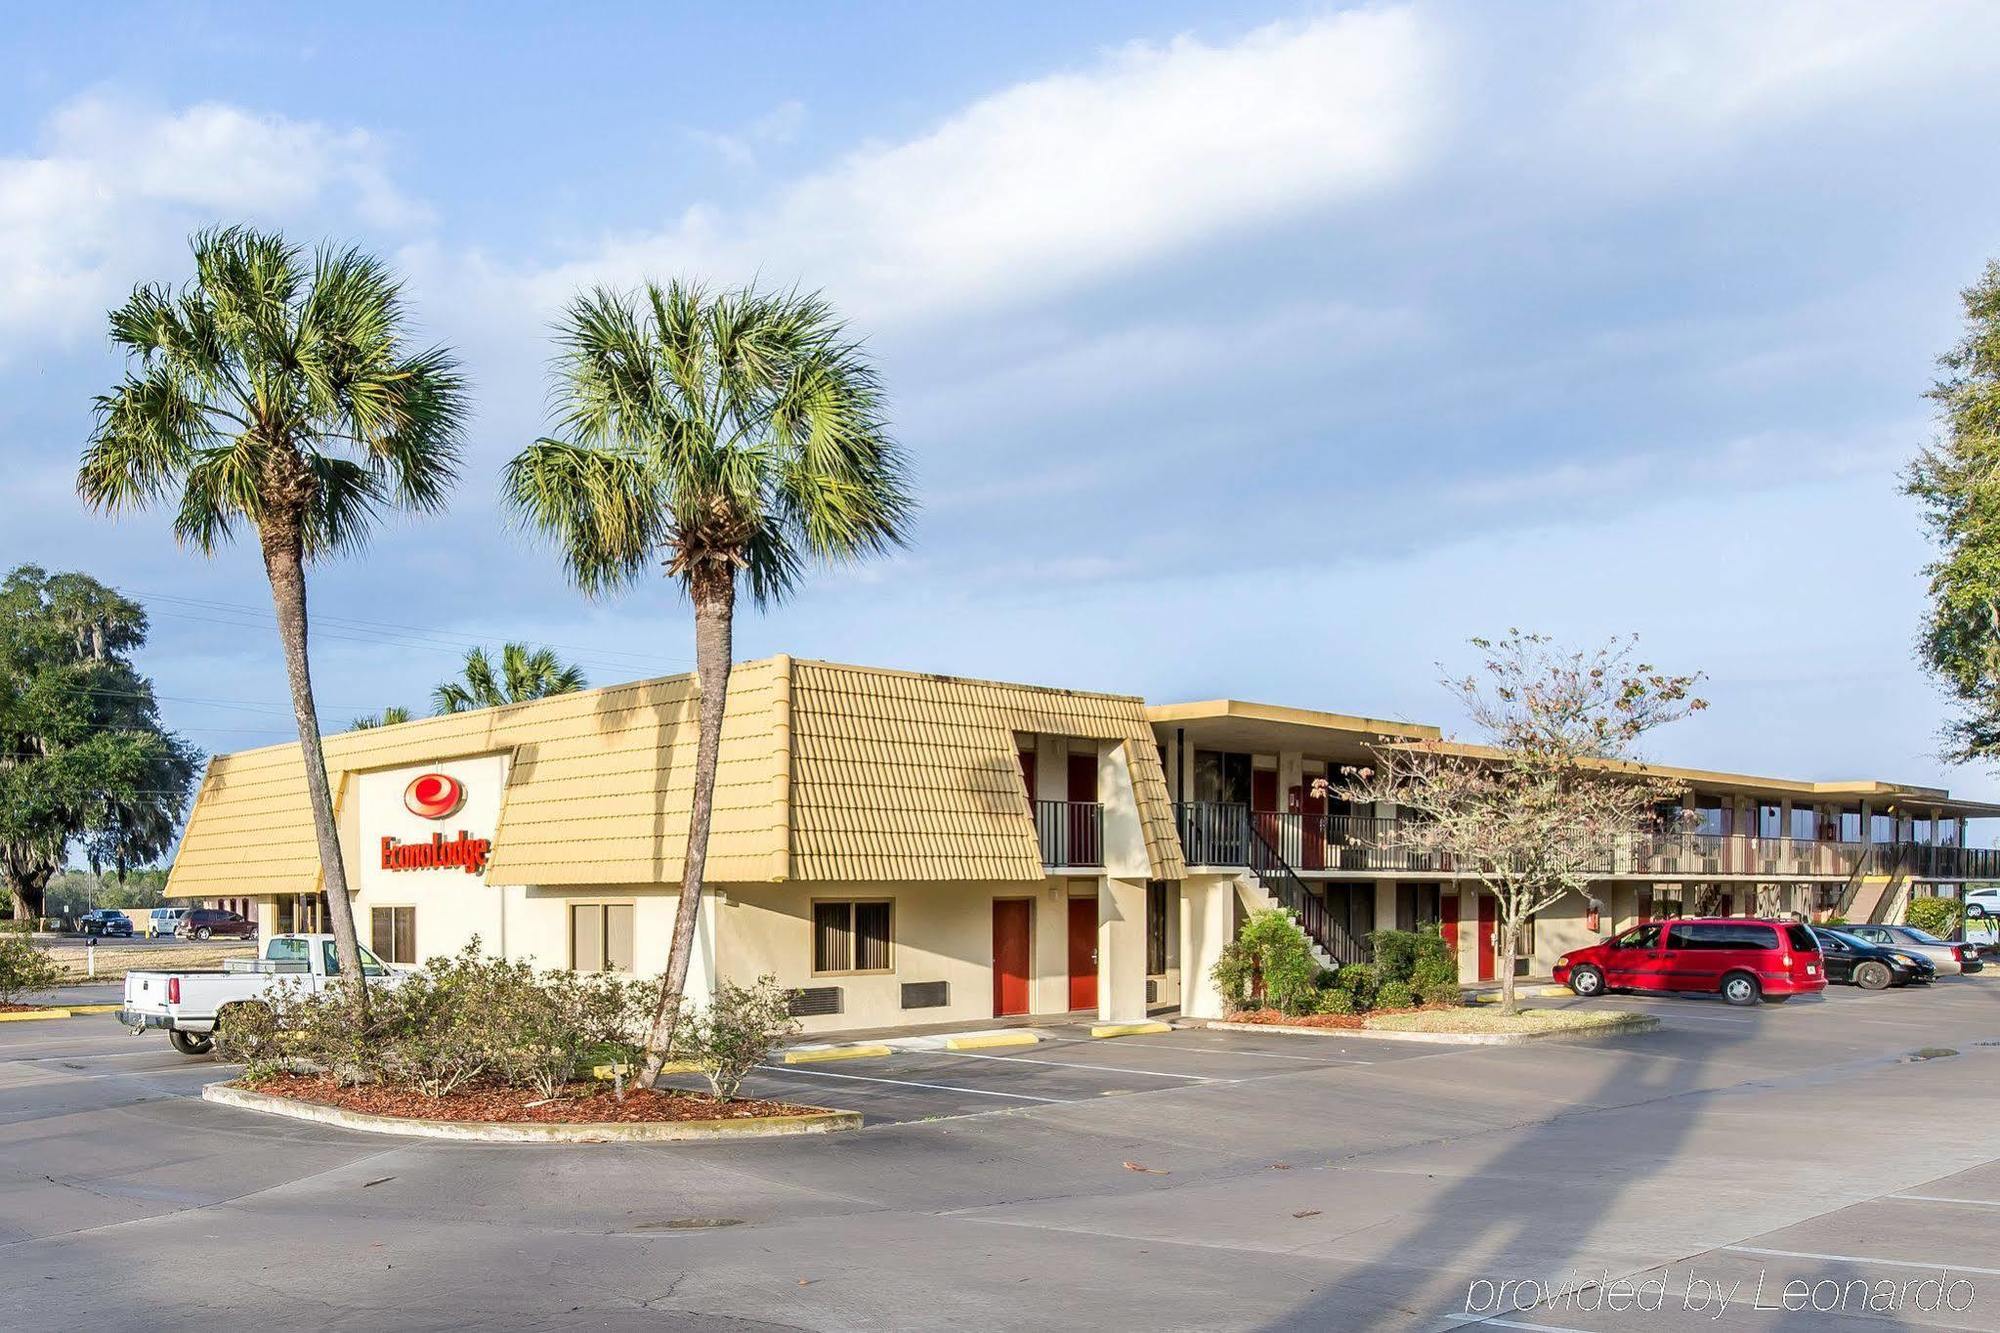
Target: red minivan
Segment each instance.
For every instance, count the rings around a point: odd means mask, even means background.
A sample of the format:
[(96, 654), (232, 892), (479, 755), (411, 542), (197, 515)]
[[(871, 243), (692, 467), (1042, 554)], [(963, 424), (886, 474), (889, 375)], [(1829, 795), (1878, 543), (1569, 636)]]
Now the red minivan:
[(1554, 970), (1553, 979), (1585, 997), (1621, 990), (1719, 993), (1732, 1004), (1779, 1003), (1796, 994), (1824, 991), (1826, 979), (1818, 942), (1809, 927), (1791, 922), (1741, 918), (1665, 920), (1643, 924), (1599, 944), (1565, 953)]

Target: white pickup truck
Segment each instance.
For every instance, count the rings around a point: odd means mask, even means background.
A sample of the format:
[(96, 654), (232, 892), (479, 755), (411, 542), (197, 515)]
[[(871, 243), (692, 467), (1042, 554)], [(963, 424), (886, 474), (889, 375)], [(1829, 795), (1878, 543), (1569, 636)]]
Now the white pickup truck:
[[(333, 936), (329, 934), (283, 934), (268, 939), (262, 958), (226, 961), (221, 970), (177, 972), (134, 971), (127, 974), (120, 1020), (137, 1035), (152, 1027), (166, 1030), (174, 1049), (189, 1056), (207, 1055), (212, 1049), (214, 1032), (222, 1015), (232, 1005), (263, 1003), (266, 992), (283, 980), (291, 980), (316, 993), (341, 972)], [(362, 969), (371, 984), (394, 984), (400, 975), (363, 946)]]

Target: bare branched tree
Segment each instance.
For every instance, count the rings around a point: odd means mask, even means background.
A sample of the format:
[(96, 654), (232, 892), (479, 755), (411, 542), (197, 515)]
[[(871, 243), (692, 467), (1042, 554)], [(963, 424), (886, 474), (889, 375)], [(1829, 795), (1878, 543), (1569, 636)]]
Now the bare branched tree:
[(1637, 743), (1648, 732), (1707, 706), (1692, 693), (1700, 675), (1667, 675), (1636, 659), (1636, 640), (1619, 638), (1590, 651), (1563, 651), (1542, 635), (1512, 630), (1498, 640), (1471, 639), (1483, 656), (1480, 672), (1443, 680), (1485, 739), (1484, 745), (1443, 740), (1380, 745), (1374, 767), (1349, 771), (1345, 796), (1352, 800), (1393, 803), (1400, 815), (1390, 836), (1403, 847), (1439, 855), (1495, 897), (1503, 1013), (1516, 1012), (1513, 960), (1528, 919), (1611, 872), (1617, 849), (1663, 830), (1662, 812), (1683, 797), (1684, 785), (1647, 768), (1637, 757)]

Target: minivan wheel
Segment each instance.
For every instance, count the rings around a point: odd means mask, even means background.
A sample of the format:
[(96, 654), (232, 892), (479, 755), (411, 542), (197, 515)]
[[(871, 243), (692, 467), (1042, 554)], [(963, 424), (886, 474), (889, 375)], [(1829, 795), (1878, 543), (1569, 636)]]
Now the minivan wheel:
[(1744, 973), (1734, 973), (1724, 978), (1719, 991), (1728, 1003), (1738, 1006), (1745, 1006), (1757, 1004), (1761, 994), (1761, 987), (1754, 977)]
[(1857, 966), (1854, 972), (1854, 982), (1861, 989), (1877, 991), (1889, 988), (1893, 979), (1890, 969), (1884, 964), (1878, 961), (1866, 961)]
[(205, 941), (211, 938), (212, 932), (209, 927), (204, 926), (196, 929), (193, 933), (194, 939)]
[(1966, 909), (1967, 916), (1973, 919), (1982, 919), (1986, 917), (1987, 911), (1983, 905), (1978, 903), (1969, 903)]
[(170, 1030), (168, 1035), (171, 1046), (179, 1053), (188, 1056), (199, 1056), (209, 1054), (213, 1048), (213, 1038), (209, 1035), (174, 1030)]
[(1603, 974), (1597, 968), (1585, 965), (1572, 969), (1569, 985), (1575, 994), (1582, 997), (1592, 997), (1603, 993), (1605, 988)]

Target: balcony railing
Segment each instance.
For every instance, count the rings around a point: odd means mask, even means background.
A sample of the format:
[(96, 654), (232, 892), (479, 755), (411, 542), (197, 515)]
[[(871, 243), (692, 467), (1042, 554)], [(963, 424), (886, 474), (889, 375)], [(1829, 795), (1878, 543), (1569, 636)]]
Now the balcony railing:
[[(1916, 879), (2000, 879), (2000, 850), (1902, 843), (1874, 844), (1691, 833), (1652, 836), (1605, 849), (1600, 867), (1605, 876), (1670, 877), (1848, 878), (1856, 874), (1903, 875)], [(1424, 847), (1409, 834), (1409, 822), (1365, 816), (1253, 812), (1241, 804), (1194, 802), (1175, 807), (1185, 856), (1190, 865), (1247, 866), (1251, 850), (1245, 827), (1263, 838), (1292, 867), (1302, 872), (1454, 873), (1450, 854)]]
[(1034, 804), (1034, 819), (1043, 865), (1047, 867), (1095, 867), (1103, 865), (1103, 806), (1097, 802), (1055, 801), (1036, 800)]

